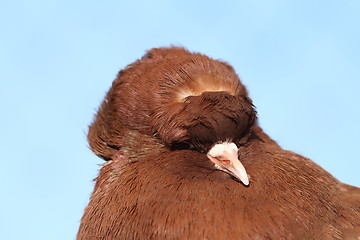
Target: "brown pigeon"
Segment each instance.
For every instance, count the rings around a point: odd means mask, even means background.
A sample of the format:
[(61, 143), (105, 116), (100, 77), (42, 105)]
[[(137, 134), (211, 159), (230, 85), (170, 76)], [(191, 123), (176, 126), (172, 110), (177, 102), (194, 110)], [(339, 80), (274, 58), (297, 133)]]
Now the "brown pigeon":
[(82, 218), (77, 237), (78, 240), (87, 239), (360, 239), (360, 189), (340, 182), (309, 159), (281, 148), (263, 132), (256, 122), (256, 112), (245, 88), (230, 65), (197, 53), (191, 53), (184, 49), (172, 47), (150, 50), (143, 58), (128, 66), (119, 73), (100, 108), (95, 120), (89, 129), (88, 138), (90, 146), (94, 153), (107, 161), (101, 169), (89, 203)]

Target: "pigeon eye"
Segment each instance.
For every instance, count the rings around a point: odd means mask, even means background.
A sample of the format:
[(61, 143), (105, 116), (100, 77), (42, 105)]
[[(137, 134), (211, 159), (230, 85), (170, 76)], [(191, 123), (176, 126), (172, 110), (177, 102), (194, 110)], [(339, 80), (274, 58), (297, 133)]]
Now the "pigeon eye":
[(189, 150), (190, 148), (190, 144), (185, 142), (177, 142), (173, 143), (170, 147), (170, 148), (172, 151), (179, 150)]

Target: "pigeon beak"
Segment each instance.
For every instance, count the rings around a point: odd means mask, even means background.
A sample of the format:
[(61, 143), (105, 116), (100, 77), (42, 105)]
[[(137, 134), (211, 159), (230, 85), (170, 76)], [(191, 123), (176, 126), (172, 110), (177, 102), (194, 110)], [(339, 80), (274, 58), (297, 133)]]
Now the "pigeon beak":
[(214, 145), (207, 154), (207, 156), (215, 165), (217, 167), (221, 170), (228, 173), (233, 176), (240, 180), (245, 186), (249, 185), (249, 178), (243, 165), (239, 160), (238, 155), (238, 150), (237, 146), (233, 143), (223, 142), (225, 143), (219, 143)]

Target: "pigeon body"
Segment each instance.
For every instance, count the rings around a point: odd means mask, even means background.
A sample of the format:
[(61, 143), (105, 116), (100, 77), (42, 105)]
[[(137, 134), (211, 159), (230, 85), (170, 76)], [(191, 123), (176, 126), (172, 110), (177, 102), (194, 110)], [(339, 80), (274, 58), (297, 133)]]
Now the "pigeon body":
[(95, 120), (89, 129), (88, 139), (93, 152), (107, 161), (99, 172), (93, 194), (82, 218), (77, 239), (360, 239), (360, 189), (341, 183), (309, 159), (281, 148), (263, 132), (256, 122), (256, 112), (245, 88), (241, 83), (232, 67), (226, 63), (212, 59), (200, 54), (193, 54), (182, 48), (164, 48), (150, 50), (144, 57), (121, 71), (101, 106)]

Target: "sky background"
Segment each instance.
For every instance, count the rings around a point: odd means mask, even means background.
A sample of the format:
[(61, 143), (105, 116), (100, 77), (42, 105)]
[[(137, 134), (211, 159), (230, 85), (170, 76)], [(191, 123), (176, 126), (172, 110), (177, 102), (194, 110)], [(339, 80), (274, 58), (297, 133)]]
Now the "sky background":
[(310, 158), (343, 182), (360, 187), (359, 137), (360, 133), (360, 1), (267, 0), (199, 1), (184, 0), (180, 1), (71, 1), (67, 0), (31, 1), (0, 1), (0, 107), (2, 113), (0, 119), (0, 147), (1, 151), (0, 184), (0, 233), (2, 239), (62, 240), (75, 238), (81, 216), (91, 193), (101, 160), (91, 153), (86, 142), (87, 127), (91, 122), (98, 107), (119, 70), (142, 56), (147, 49), (160, 46), (179, 45), (228, 62), (233, 66), (248, 89), (258, 112), (260, 124), (266, 132), (284, 148), (294, 151)]

